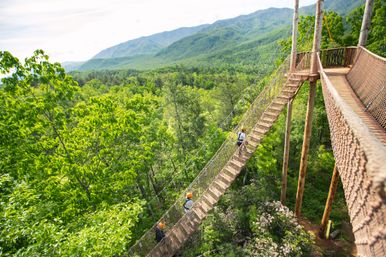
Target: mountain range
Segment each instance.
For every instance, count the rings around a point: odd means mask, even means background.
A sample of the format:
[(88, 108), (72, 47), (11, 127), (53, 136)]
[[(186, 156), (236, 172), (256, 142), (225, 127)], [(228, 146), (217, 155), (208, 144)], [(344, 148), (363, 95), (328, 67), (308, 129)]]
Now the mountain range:
[[(240, 16), (235, 18), (220, 20), (215, 23), (186, 28), (181, 28), (131, 40), (103, 50), (97, 54), (91, 59), (83, 63), (62, 63), (67, 71), (78, 70), (125, 69), (148, 69), (177, 64), (190, 65), (212, 65), (228, 63), (236, 63), (249, 64), (266, 57), (276, 52), (276, 41), (289, 36), (291, 32), (290, 28), (292, 21), (293, 10), (288, 8), (271, 8)], [(340, 15), (345, 15), (364, 2), (359, 0), (325, 0), (324, 9), (337, 11)], [(311, 5), (300, 8), (300, 15), (314, 15), (315, 5)]]

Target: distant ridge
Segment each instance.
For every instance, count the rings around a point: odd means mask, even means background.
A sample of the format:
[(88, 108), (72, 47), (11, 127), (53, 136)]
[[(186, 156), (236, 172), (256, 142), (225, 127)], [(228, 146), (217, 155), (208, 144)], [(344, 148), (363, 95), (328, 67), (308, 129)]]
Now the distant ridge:
[[(171, 31), (159, 33), (150, 36), (134, 39), (106, 49), (97, 54), (90, 60), (78, 67), (79, 70), (126, 69), (149, 69), (171, 65), (181, 64), (186, 65), (211, 65), (231, 63), (252, 64), (275, 49), (277, 40), (288, 37), (291, 31), (289, 27), (292, 22), (293, 9), (287, 8), (270, 8), (245, 15), (217, 21), (211, 25), (206, 24), (189, 28), (182, 28)], [(352, 10), (362, 4), (362, 0), (325, 0), (324, 11), (334, 10), (342, 15), (346, 15)], [(311, 5), (300, 8), (300, 14), (305, 15), (314, 15), (316, 5)]]
[(154, 54), (161, 50), (163, 48), (182, 38), (189, 36), (207, 27), (209, 25), (206, 24), (193, 27), (187, 27), (179, 28), (175, 30), (163, 32), (127, 41), (123, 43), (113, 46), (102, 51), (93, 57), (92, 59), (104, 59), (111, 58), (130, 57), (135, 55)]
[(76, 70), (77, 70), (86, 62), (79, 61), (81, 62), (64, 62), (60, 64), (65, 68), (65, 70), (68, 72)]

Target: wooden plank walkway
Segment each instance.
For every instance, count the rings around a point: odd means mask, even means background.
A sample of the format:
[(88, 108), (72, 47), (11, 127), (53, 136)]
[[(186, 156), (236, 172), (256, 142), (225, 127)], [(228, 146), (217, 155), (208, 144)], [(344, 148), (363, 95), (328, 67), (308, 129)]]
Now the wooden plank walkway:
[(333, 68), (329, 69), (323, 69), (334, 87), (342, 98), (351, 108), (358, 116), (374, 135), (382, 144), (386, 146), (386, 132), (379, 124), (369, 113), (365, 111), (365, 107), (355, 93), (352, 88), (346, 77), (346, 76), (350, 70), (349, 68)]

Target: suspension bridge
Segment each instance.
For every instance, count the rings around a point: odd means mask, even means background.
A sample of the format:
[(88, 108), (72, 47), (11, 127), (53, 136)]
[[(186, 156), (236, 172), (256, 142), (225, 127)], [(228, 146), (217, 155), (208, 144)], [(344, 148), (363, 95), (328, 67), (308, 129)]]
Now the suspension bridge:
[[(277, 119), (287, 104), (287, 120), (282, 181), (282, 193), (281, 202), (285, 203), (289, 142), (292, 102), (301, 86), (308, 80), (310, 85), (299, 177), (295, 211), (296, 215), (300, 217), (307, 165), (307, 157), (311, 130), (313, 108), (317, 81), (320, 80), (330, 129), (334, 156), (336, 161), (324, 214), (322, 220), (322, 229), (326, 228), (339, 176), (342, 183), (359, 256), (386, 256), (386, 88), (386, 59), (372, 53), (364, 47), (366, 29), (362, 30), (359, 47), (352, 47), (320, 50), (320, 44), (323, 1), (317, 0), (313, 51), (304, 53), (296, 53), (297, 0), (295, 3), (292, 53), (271, 76), (271, 80), (244, 115), (235, 131), (242, 127), (247, 130), (247, 144), (241, 148), (235, 147), (236, 133), (230, 134), (220, 148), (185, 191), (194, 191), (194, 205), (189, 213), (185, 214), (181, 206), (185, 194), (181, 195), (160, 220), (166, 222), (169, 228), (164, 239), (158, 243), (153, 239), (155, 226), (148, 230), (129, 250), (129, 256), (173, 256), (194, 232), (233, 182)], [(367, 26), (369, 17), (365, 14), (362, 28)], [(367, 0), (366, 8), (371, 8), (371, 0)]]

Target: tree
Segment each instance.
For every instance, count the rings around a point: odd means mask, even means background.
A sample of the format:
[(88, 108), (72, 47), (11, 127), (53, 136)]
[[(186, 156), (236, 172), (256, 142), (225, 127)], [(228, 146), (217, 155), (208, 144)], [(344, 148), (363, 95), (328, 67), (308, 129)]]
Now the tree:
[[(43, 51), (37, 50), (31, 58), (27, 58), (23, 64), (8, 52), (0, 52), (0, 73), (5, 74), (0, 89), (0, 165), (1, 169), (0, 180), (0, 217), (7, 217), (0, 219), (0, 252), (6, 256), (17, 254), (21, 256), (56, 256), (87, 255), (93, 256), (122, 254), (132, 236), (132, 229), (142, 211), (141, 202), (134, 195), (127, 194), (128, 190), (134, 183), (137, 173), (144, 168), (143, 161), (151, 159), (153, 148), (158, 140), (154, 133), (141, 134), (141, 128), (145, 126), (149, 130), (158, 131), (159, 126), (153, 121), (158, 110), (157, 98), (127, 95), (124, 91), (102, 97), (91, 97), (85, 100), (79, 94), (80, 89), (75, 81), (67, 75), (58, 63), (51, 64)], [(109, 234), (109, 240), (103, 240)]]
[[(386, 41), (385, 37), (386, 29), (386, 4), (381, 0), (375, 0), (374, 3), (372, 15), (370, 28), (370, 32), (367, 40), (366, 47), (371, 51), (375, 52), (375, 53), (385, 57), (386, 55)], [(358, 43), (364, 9), (364, 4), (351, 12), (346, 19), (350, 26), (350, 30), (349, 34), (345, 36), (345, 42), (348, 44), (355, 45)]]
[(321, 43), (322, 49), (337, 47), (341, 46), (343, 42), (342, 37), (344, 34), (343, 18), (337, 13), (333, 11), (328, 11), (328, 12), (324, 14), (323, 20), (322, 37), (322, 41)]

